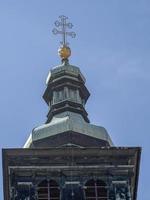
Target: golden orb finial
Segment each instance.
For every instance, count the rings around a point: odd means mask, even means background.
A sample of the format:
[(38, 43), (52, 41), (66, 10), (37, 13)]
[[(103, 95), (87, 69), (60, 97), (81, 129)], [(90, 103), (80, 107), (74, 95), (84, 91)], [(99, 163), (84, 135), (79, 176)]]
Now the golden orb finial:
[(62, 46), (58, 49), (58, 54), (61, 58), (62, 60), (67, 59), (70, 57), (71, 53), (71, 49), (67, 46), (64, 45)]

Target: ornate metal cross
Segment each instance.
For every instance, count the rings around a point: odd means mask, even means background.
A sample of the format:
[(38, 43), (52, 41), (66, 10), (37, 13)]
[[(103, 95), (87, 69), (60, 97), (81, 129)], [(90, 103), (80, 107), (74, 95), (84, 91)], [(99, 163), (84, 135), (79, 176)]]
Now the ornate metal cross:
[(61, 44), (64, 46), (68, 46), (67, 40), (67, 36), (72, 36), (70, 37), (74, 38), (76, 37), (76, 33), (74, 32), (67, 32), (66, 30), (67, 28), (71, 29), (73, 26), (73, 24), (69, 22), (67, 22), (65, 21), (69, 18), (63, 15), (61, 15), (60, 17), (59, 15), (60, 21), (56, 20), (58, 21), (55, 21), (55, 26), (57, 27), (61, 27), (61, 30), (59, 30), (55, 28), (52, 30), (53, 34), (60, 34), (62, 35), (62, 39)]

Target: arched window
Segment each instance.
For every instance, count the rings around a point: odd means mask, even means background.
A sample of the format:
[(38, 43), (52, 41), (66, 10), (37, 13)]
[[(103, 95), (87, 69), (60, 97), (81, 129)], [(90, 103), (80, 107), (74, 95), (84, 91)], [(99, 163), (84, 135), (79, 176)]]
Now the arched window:
[(100, 180), (96, 180), (92, 179), (90, 181), (89, 179), (86, 183), (84, 189), (85, 187), (85, 200), (105, 200), (109, 199), (107, 197), (107, 187), (104, 181)]
[(60, 190), (58, 185), (56, 181), (52, 180), (46, 181), (48, 180), (45, 180), (40, 183), (39, 184), (37, 189), (38, 199), (39, 200), (60, 200)]

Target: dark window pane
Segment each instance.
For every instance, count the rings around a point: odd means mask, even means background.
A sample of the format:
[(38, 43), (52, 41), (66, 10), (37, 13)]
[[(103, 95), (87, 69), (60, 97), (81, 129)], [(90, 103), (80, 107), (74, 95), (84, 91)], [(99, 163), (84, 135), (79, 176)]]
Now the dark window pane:
[(95, 180), (91, 179), (92, 180), (88, 180), (86, 183), (84, 188), (85, 192), (85, 196), (86, 200), (105, 200), (109, 199), (107, 197), (107, 187), (105, 182), (101, 180), (97, 180), (99, 179)]
[(38, 195), (38, 200), (60, 200), (60, 192), (59, 187), (56, 181), (52, 180), (49, 181), (45, 180), (40, 183), (39, 184), (37, 189)]

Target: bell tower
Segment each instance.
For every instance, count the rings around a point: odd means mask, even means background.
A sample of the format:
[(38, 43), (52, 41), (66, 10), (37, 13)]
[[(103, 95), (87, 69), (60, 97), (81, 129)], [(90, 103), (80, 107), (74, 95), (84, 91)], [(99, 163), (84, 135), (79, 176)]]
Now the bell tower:
[(61, 64), (51, 69), (46, 80), (46, 88), (43, 95), (44, 100), (48, 107), (47, 121), (42, 125), (33, 129), (23, 148), (9, 149), (3, 149), (3, 167), (4, 189), (4, 200), (136, 200), (137, 196), (138, 177), (139, 173), (141, 147), (115, 147), (109, 135), (104, 127), (91, 124), (86, 111), (85, 106), (90, 94), (85, 84), (86, 82), (85, 78), (78, 67), (69, 63), (69, 56), (71, 56), (71, 50), (67, 41), (67, 36), (75, 37), (76, 33), (66, 31), (73, 27), (72, 23), (68, 22), (68, 18), (64, 16), (60, 16), (58, 21), (55, 22), (56, 28), (53, 29), (53, 33), (62, 35), (61, 45), (58, 51), (61, 60)]

